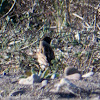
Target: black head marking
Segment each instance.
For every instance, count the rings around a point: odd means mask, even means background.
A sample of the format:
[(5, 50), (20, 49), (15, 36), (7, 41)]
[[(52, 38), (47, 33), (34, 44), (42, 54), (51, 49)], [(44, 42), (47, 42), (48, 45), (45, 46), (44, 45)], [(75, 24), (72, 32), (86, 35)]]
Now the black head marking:
[(43, 38), (43, 40), (50, 44), (51, 40), (51, 38), (46, 36), (46, 37)]

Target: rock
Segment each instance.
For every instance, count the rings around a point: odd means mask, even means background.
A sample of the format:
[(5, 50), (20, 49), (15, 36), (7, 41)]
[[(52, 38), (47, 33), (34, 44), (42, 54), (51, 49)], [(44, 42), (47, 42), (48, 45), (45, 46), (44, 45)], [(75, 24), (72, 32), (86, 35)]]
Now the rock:
[(76, 80), (80, 80), (81, 78), (80, 72), (75, 68), (73, 67), (66, 67), (64, 71), (64, 77), (68, 79), (70, 79), (73, 80), (71, 79)]
[(86, 91), (82, 88), (79, 87), (74, 84), (69, 80), (65, 78), (62, 78), (59, 83), (57, 83), (53, 86), (57, 86), (56, 87), (55, 91), (53, 91), (54, 93), (56, 91), (57, 92), (59, 92), (60, 89), (62, 89), (66, 91), (67, 92), (68, 91), (73, 94), (77, 96), (81, 96), (82, 97), (86, 96), (87, 92), (88, 91)]
[(42, 87), (45, 87), (47, 85), (48, 81), (46, 80), (44, 80), (40, 83), (42, 83)]
[(32, 84), (41, 82), (43, 80), (40, 78), (41, 77), (35, 74), (32, 74), (32, 75), (25, 79), (21, 79), (19, 80), (19, 84), (29, 85), (33, 85)]
[(55, 79), (56, 78), (56, 74), (53, 74), (51, 77), (51, 79)]
[(61, 87), (67, 83), (68, 81), (69, 83), (69, 80), (65, 78), (62, 78), (59, 82), (54, 85), (54, 88), (50, 90), (50, 92), (54, 92), (55, 93), (59, 91)]
[(35, 74), (32, 75), (33, 79), (33, 83), (38, 83), (42, 81), (42, 79), (40, 78), (41, 77)]
[(19, 82), (19, 84), (30, 85), (33, 83), (31, 82), (30, 82), (25, 79), (20, 79)]
[(76, 74), (69, 75), (64, 77), (70, 80), (80, 80), (81, 79), (81, 75), (78, 73), (74, 73)]
[(20, 94), (21, 95), (26, 91), (22, 90), (18, 90), (16, 91), (15, 91), (9, 94), (9, 96), (16, 96)]
[(71, 75), (72, 74), (79, 73), (81, 72), (77, 71), (79, 70), (73, 67), (66, 67), (64, 70), (64, 76)]
[(94, 76), (94, 72), (89, 72), (81, 76), (83, 77), (83, 78), (92, 76), (93, 74)]
[(3, 70), (3, 76), (7, 75), (6, 74), (5, 70), (4, 72)]

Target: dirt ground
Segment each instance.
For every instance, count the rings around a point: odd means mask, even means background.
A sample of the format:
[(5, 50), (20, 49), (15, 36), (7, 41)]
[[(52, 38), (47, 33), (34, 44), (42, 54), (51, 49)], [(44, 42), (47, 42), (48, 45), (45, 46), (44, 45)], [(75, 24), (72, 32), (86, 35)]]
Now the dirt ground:
[(18, 84), (18, 81), (20, 74), (17, 73), (13, 74), (6, 75), (4, 76), (5, 75), (0, 75), (0, 100), (99, 100), (100, 98), (100, 73), (98, 72), (97, 71), (94, 75), (88, 78), (84, 78), (84, 79), (78, 81), (72, 80), (70, 81), (74, 84), (79, 87), (84, 89), (89, 92), (91, 93), (87, 96), (83, 98), (80, 97), (73, 94), (68, 91), (69, 92), (65, 92), (64, 90), (59, 91), (55, 93), (53, 93), (48, 90), (53, 89), (54, 89), (54, 84), (58, 82), (59, 80), (60, 79), (48, 80), (48, 83), (46, 87), (42, 88), (41, 87), (41, 83), (36, 83), (33, 85), (22, 85)]

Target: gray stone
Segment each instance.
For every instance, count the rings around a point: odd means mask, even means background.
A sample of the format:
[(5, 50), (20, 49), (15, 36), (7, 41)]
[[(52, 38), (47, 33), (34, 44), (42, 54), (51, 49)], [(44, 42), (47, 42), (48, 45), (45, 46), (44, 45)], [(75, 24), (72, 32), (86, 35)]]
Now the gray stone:
[(9, 96), (16, 96), (20, 94), (21, 95), (26, 91), (22, 90), (18, 90), (16, 91), (15, 91), (9, 94)]
[(94, 72), (90, 72), (86, 73), (83, 75), (81, 76), (84, 78), (86, 78), (94, 75)]
[(41, 82), (41, 80), (40, 76), (39, 76), (35, 74), (31, 75), (33, 76), (33, 83), (37, 83)]
[(72, 74), (79, 73), (81, 72), (77, 71), (79, 70), (73, 67), (66, 67), (64, 70), (64, 76), (71, 75)]
[(66, 67), (64, 71), (64, 77), (71, 80), (80, 80), (81, 78), (80, 72), (78, 71), (79, 70), (73, 67)]
[(80, 80), (81, 79), (81, 75), (78, 73), (74, 73), (76, 74), (72, 74), (64, 77), (70, 80)]
[(33, 74), (27, 78), (23, 79), (21, 79), (19, 80), (19, 84), (32, 85), (32, 84), (41, 82), (43, 80), (40, 78), (41, 77), (35, 74)]
[[(59, 83), (57, 83), (54, 85), (56, 88), (54, 92), (57, 91), (55, 92), (59, 91), (58, 92), (62, 89), (66, 91), (67, 92), (68, 91), (77, 96), (81, 96), (82, 97), (86, 96), (87, 92), (88, 91), (86, 91), (82, 88), (79, 87), (74, 84), (69, 80), (65, 78), (62, 78)], [(52, 91), (51, 90), (51, 92), (52, 92)]]
[(42, 87), (45, 87), (47, 85), (48, 81), (46, 80), (44, 80), (40, 83), (42, 83)]
[(51, 79), (55, 79), (56, 78), (56, 74), (53, 74), (51, 77)]

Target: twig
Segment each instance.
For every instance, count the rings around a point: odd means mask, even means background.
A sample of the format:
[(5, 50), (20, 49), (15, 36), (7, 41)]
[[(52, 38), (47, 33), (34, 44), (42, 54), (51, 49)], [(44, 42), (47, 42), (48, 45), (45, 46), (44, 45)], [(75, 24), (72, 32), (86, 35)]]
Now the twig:
[[(94, 7), (90, 4), (84, 3), (84, 5), (94, 9), (97, 10), (98, 8), (99, 7)], [(81, 3), (80, 3), (81, 5), (83, 4)], [(99, 4), (98, 3), (98, 5), (99, 5)]]
[(71, 14), (73, 15), (84, 21), (87, 26), (90, 27), (90, 25), (82, 18), (84, 17), (82, 17), (77, 14), (73, 13)]
[(89, 71), (90, 65), (92, 61), (94, 55), (94, 51), (92, 51), (91, 57), (89, 61), (88, 67), (88, 71)]
[[(35, 40), (37, 41), (33, 42), (27, 46), (26, 46), (20, 49), (22, 50), (27, 48), (31, 46), (37, 42), (39, 40)], [(44, 25), (36, 32), (36, 33), (40, 31), (44, 26)]]
[(98, 4), (96, 13), (94, 17), (94, 32), (96, 28), (96, 23), (97, 23), (96, 19), (99, 7), (100, 7), (100, 4)]
[(7, 13), (0, 18), (0, 20), (8, 15), (12, 10), (13, 9), (16, 2), (16, 0), (12, 0), (15, 2), (13, 4)]
[(97, 27), (99, 30), (100, 32), (100, 28), (98, 24), (97, 23)]

